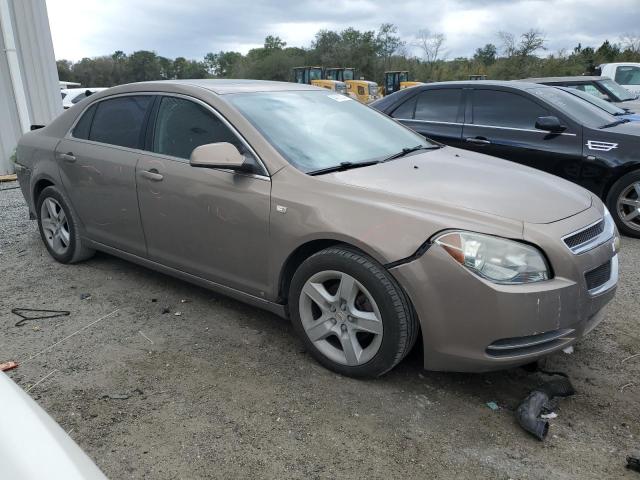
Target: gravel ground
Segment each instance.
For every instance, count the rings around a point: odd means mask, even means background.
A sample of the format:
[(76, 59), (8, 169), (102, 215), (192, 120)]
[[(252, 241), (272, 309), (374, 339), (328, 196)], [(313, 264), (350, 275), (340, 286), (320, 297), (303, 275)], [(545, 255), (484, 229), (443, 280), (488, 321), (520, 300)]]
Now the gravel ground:
[[(640, 478), (624, 468), (626, 455), (640, 448), (640, 356), (626, 359), (640, 352), (640, 240), (625, 239), (621, 256), (621, 280), (617, 297), (609, 308), (606, 320), (569, 355), (559, 354), (547, 358), (546, 368), (568, 373), (579, 393), (559, 402), (547, 442), (538, 442), (518, 428), (512, 413), (520, 400), (546, 377), (519, 369), (480, 375), (422, 372), (419, 351), (415, 351), (391, 373), (376, 381), (359, 381), (338, 376), (317, 365), (295, 339), (288, 321), (194, 286), (100, 253), (85, 263), (67, 267), (53, 262), (43, 246), (18, 189), (0, 192), (0, 361), (17, 360), (22, 365), (8, 374), (25, 389), (38, 383), (29, 393), (47, 410), (112, 479), (131, 478), (173, 479), (210, 478), (424, 478), (565, 479)], [(27, 322), (22, 328), (13, 326), (18, 318), (9, 311), (15, 307), (66, 309), (71, 316)], [(496, 412), (485, 405), (492, 400), (500, 407)], [(78, 333), (36, 356), (41, 351), (74, 333)], [(2, 190), (16, 185), (4, 183)]]

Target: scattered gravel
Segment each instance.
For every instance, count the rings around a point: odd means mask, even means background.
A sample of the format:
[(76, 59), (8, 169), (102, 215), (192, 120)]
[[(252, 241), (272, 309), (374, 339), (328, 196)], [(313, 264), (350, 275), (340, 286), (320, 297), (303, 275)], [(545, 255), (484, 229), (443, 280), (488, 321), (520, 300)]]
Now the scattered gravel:
[[(640, 446), (640, 357), (631, 357), (640, 352), (640, 240), (625, 239), (621, 260), (621, 284), (604, 323), (577, 345), (572, 355), (559, 354), (549, 357), (546, 368), (567, 372), (579, 393), (558, 403), (547, 441), (540, 443), (518, 427), (512, 413), (522, 398), (544, 378), (520, 369), (483, 375), (431, 373), (421, 370), (420, 351), (415, 351), (391, 373), (376, 381), (359, 381), (335, 375), (316, 364), (296, 340), (288, 323), (270, 314), (194, 286), (103, 254), (73, 267), (57, 264), (47, 254), (18, 190), (0, 191), (0, 361), (17, 360), (21, 366), (7, 373), (43, 406), (112, 479), (131, 478), (171, 479), (176, 478), (424, 478), (567, 479), (637, 478), (637, 473), (625, 469), (626, 457)], [(14, 307), (71, 310), (71, 316), (27, 322), (23, 327), (15, 327)], [(47, 347), (84, 328), (55, 347), (36, 356)], [(16, 184), (1, 184), (3, 190)]]

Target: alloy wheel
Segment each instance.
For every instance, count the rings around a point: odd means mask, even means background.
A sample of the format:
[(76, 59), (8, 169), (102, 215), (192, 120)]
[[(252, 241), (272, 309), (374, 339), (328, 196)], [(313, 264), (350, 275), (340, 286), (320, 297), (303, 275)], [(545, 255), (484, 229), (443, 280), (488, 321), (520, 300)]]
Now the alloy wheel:
[(339, 364), (354, 366), (365, 364), (376, 355), (382, 342), (383, 332), (382, 318), (377, 304), (372, 296), (363, 285), (350, 275), (337, 271), (322, 271), (315, 274), (305, 282), (299, 301), (300, 316), (305, 333), (323, 355)]
[(58, 201), (51, 197), (47, 197), (43, 202), (41, 206), (40, 217), (42, 229), (46, 240), (50, 248), (58, 255), (64, 255), (67, 251), (70, 245), (70, 233), (68, 220), (64, 211)]
[(618, 198), (617, 205), (617, 209), (619, 217), (624, 224), (631, 229), (638, 231), (640, 231), (640, 182), (635, 182), (624, 189)]

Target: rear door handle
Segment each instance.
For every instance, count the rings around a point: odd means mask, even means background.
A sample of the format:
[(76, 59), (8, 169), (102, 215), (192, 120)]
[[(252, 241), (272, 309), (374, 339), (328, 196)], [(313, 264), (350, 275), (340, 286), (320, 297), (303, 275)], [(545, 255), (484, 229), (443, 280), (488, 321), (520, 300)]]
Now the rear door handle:
[(492, 142), (485, 138), (477, 137), (468, 137), (470, 138), (465, 138), (465, 141), (471, 143), (479, 145), (488, 145)]
[(74, 156), (72, 152), (70, 152), (66, 153), (58, 154), (58, 158), (65, 161), (69, 163), (72, 163), (76, 161), (76, 157)]
[(154, 181), (162, 181), (163, 179), (163, 175), (159, 173), (157, 169), (152, 169), (150, 170), (144, 170), (140, 172), (140, 175), (145, 178)]

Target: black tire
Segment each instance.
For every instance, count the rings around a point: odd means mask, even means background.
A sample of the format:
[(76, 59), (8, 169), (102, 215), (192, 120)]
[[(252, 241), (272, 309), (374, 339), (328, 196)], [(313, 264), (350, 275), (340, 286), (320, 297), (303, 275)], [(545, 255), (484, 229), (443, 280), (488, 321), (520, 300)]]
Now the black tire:
[[(640, 238), (640, 214), (636, 219), (636, 223), (637, 227), (630, 226), (621, 218), (622, 213), (618, 207), (618, 200), (633, 184), (640, 183), (640, 171), (634, 171), (626, 174), (616, 181), (609, 191), (606, 200), (607, 206), (620, 232), (628, 236), (636, 238)], [(640, 201), (640, 194), (633, 194), (638, 201)], [(626, 207), (628, 209), (633, 207)]]
[[(410, 301), (402, 288), (380, 263), (367, 255), (347, 245), (332, 246), (316, 253), (304, 261), (295, 272), (291, 282), (288, 306), (294, 329), (314, 358), (326, 368), (346, 376), (361, 378), (371, 378), (380, 376), (392, 369), (410, 352), (418, 336), (418, 322)], [(379, 310), (384, 330), (379, 348), (373, 357), (365, 363), (353, 366), (337, 363), (323, 354), (309, 338), (304, 328), (300, 312), (300, 297), (305, 284), (313, 275), (325, 271), (335, 271), (348, 274), (360, 283), (372, 296)]]
[[(42, 191), (37, 199), (36, 208), (37, 220), (41, 238), (50, 255), (57, 261), (64, 264), (70, 264), (79, 262), (92, 257), (96, 251), (84, 245), (80, 236), (78, 226), (79, 222), (74, 210), (70, 208), (69, 203), (60, 191), (54, 186), (49, 186)], [(43, 227), (42, 210), (43, 203), (49, 198), (54, 199), (64, 212), (67, 222), (69, 233), (69, 244), (64, 253), (59, 253), (53, 250), (48, 241)]]

